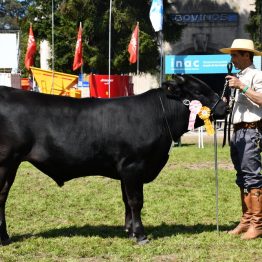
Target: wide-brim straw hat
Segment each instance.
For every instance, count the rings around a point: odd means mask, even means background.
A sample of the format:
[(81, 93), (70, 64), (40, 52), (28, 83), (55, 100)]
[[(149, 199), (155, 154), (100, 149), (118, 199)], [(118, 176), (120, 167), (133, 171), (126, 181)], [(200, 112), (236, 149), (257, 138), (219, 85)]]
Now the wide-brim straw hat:
[(262, 56), (262, 52), (255, 50), (254, 46), (254, 42), (252, 40), (248, 39), (235, 39), (232, 44), (230, 48), (223, 48), (219, 50), (220, 52), (228, 54), (231, 54), (232, 51), (244, 51), (253, 52), (254, 54), (255, 55)]

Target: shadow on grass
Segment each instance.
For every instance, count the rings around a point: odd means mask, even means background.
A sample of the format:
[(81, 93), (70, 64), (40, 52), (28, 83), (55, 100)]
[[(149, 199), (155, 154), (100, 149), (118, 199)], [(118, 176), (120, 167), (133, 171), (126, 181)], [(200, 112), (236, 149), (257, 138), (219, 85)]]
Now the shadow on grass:
[(176, 148), (179, 147), (177, 148), (182, 147), (188, 147), (196, 145), (196, 143), (181, 143), (181, 145), (175, 145), (172, 147)]
[[(86, 225), (82, 227), (76, 227), (74, 226), (61, 228), (57, 229), (53, 229), (35, 234), (16, 235), (12, 236), (12, 241), (17, 242), (34, 237), (51, 238), (63, 237), (84, 236), (86, 237), (97, 236), (104, 238), (112, 237), (125, 238), (126, 239), (127, 235), (121, 226), (116, 226), (100, 225), (98, 226)], [(162, 224), (157, 226), (146, 226), (145, 229), (146, 234), (150, 236), (151, 239), (155, 239), (164, 237), (173, 236), (179, 234), (197, 234), (205, 232), (212, 232), (217, 230), (216, 225), (209, 225), (199, 224), (191, 226), (181, 225), (177, 224), (173, 225)], [(227, 231), (233, 227), (223, 225), (219, 227), (220, 232)]]

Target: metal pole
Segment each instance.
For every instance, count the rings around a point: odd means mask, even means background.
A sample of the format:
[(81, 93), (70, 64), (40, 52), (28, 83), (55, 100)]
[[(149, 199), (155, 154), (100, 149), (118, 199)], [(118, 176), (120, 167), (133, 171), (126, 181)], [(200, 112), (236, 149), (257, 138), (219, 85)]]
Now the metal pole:
[(219, 214), (218, 197), (218, 169), (217, 152), (217, 134), (216, 125), (216, 121), (214, 121), (214, 163), (215, 161), (214, 168), (215, 172), (216, 188), (216, 220), (217, 232), (219, 232), (219, 220), (218, 218)]
[(139, 27), (139, 22), (137, 22), (138, 30), (137, 46), (137, 76), (139, 73), (139, 43), (140, 45), (139, 40), (139, 30), (140, 32)]
[[(83, 62), (80, 69), (80, 73), (82, 78), (82, 83), (83, 81)], [(81, 23), (80, 21), (80, 25), (79, 25), (82, 31), (81, 34), (83, 35), (82, 21)], [(82, 51), (81, 49), (82, 54), (82, 58), (80, 59), (83, 59), (83, 41), (82, 43)], [(83, 38), (81, 35), (82, 39), (83, 39)]]
[(163, 34), (162, 29), (159, 33), (160, 39), (160, 86), (162, 85), (162, 81), (163, 69)]
[(262, 21), (262, 4), (260, 0), (260, 43), (262, 40), (262, 23), (261, 25)]
[[(260, 0), (260, 44), (262, 41), (262, 4)], [(261, 71), (262, 69), (262, 56), (261, 58)]]
[(108, 96), (110, 99), (111, 89), (111, 78), (110, 80), (111, 72), (111, 31), (112, 15), (112, 0), (110, 0), (110, 4), (109, 19), (109, 53), (108, 70)]
[(54, 86), (54, 0), (52, 0), (52, 79), (51, 94), (53, 94)]

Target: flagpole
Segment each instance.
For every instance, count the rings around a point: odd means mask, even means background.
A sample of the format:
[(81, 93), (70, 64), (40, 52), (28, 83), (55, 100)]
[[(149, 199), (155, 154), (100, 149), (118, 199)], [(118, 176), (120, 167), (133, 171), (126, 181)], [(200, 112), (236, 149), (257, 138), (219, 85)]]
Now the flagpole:
[(149, 15), (150, 17), (151, 22), (154, 29), (158, 34), (157, 35), (158, 41), (159, 39), (160, 57), (160, 85), (162, 84), (163, 66), (163, 22), (163, 12), (164, 14), (163, 5), (163, 0), (152, 0), (152, 2)]
[(139, 22), (137, 22), (138, 30), (137, 45), (137, 76), (139, 73), (139, 44), (140, 46), (139, 39), (139, 30), (140, 32), (139, 27)]
[(160, 86), (162, 85), (163, 71), (163, 34), (162, 29), (160, 32), (159, 30), (160, 42)]
[[(81, 72), (82, 82), (83, 80), (83, 62), (81, 65), (80, 74)], [(82, 22), (80, 22), (80, 27), (82, 31)], [(83, 43), (82, 45), (82, 57), (83, 55)], [(83, 30), (82, 33), (83, 35)]]
[(54, 4), (53, 0), (52, 1), (52, 81), (51, 90), (51, 94), (53, 94), (54, 84)]
[(77, 36), (77, 40), (76, 45), (74, 58), (73, 65), (73, 71), (79, 69), (80, 67), (80, 71), (79, 74), (82, 74), (83, 72), (83, 55), (82, 48), (83, 50), (82, 39), (82, 22), (80, 22)]
[(109, 53), (108, 70), (108, 96), (110, 99), (111, 89), (111, 83), (110, 79), (111, 73), (111, 31), (112, 15), (112, 0), (110, 0), (110, 4), (109, 21)]

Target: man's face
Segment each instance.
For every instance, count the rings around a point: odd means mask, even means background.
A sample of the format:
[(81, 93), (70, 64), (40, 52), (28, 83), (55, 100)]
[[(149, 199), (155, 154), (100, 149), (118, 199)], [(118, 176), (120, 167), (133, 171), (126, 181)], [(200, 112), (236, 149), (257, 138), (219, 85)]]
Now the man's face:
[(234, 65), (236, 69), (241, 70), (242, 70), (249, 66), (250, 65), (250, 61), (249, 54), (250, 53), (246, 52), (242, 54), (240, 52), (236, 51), (231, 51), (231, 61)]

